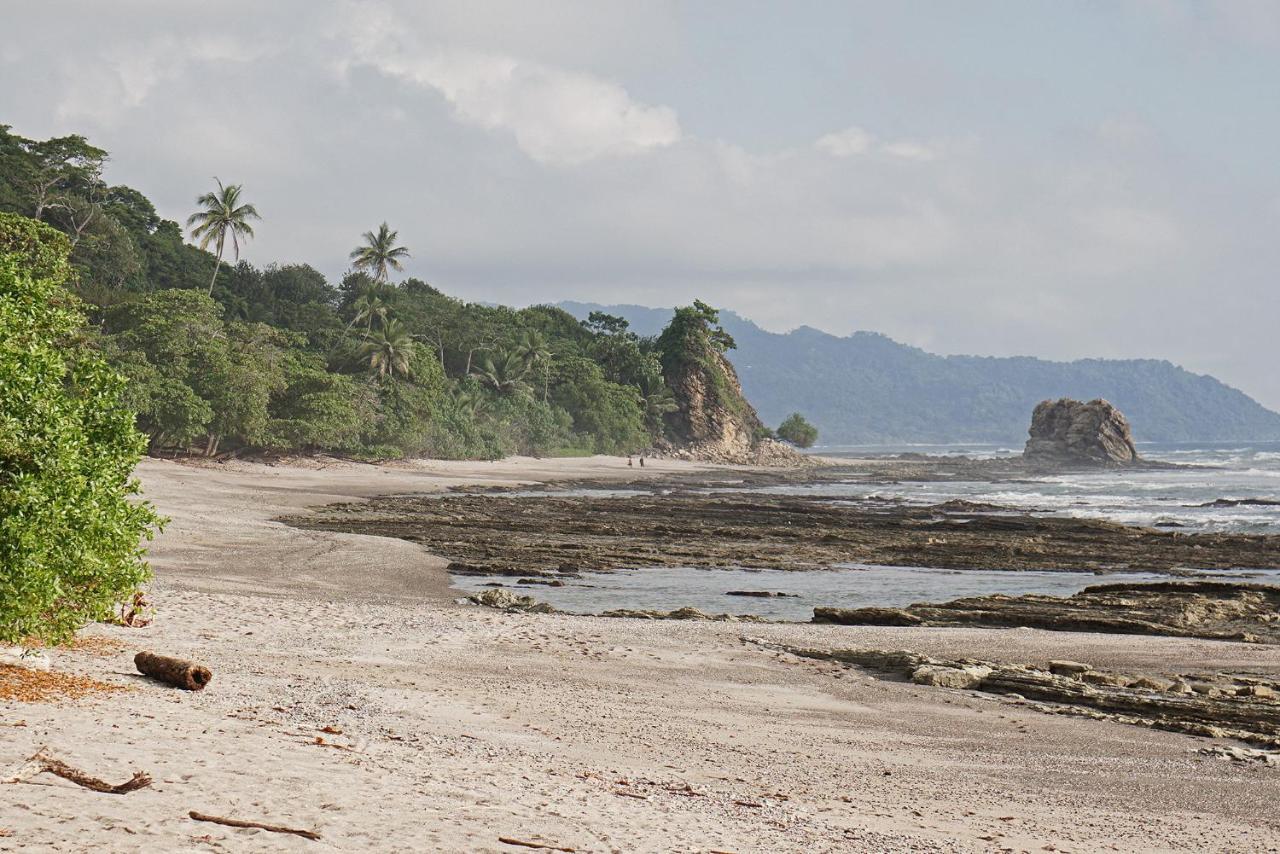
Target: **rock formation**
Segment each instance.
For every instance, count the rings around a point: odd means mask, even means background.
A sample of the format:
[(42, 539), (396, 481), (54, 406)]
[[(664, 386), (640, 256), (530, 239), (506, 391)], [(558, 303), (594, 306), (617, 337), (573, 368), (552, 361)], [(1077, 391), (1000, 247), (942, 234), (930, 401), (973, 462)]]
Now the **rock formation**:
[(1003, 695), (1017, 704), (1039, 711), (1127, 723), (1212, 738), (1232, 738), (1269, 749), (1263, 754), (1228, 755), (1231, 759), (1273, 761), (1274, 749), (1280, 747), (1280, 704), (1275, 699), (1278, 687), (1274, 679), (1254, 673), (1217, 672), (1178, 674), (1139, 674), (1100, 670), (1074, 662), (1052, 662), (1048, 670), (1035, 665), (970, 659), (942, 660), (908, 650), (806, 648), (755, 642), (767, 648), (778, 649), (800, 657), (838, 662), (907, 679), (920, 685), (971, 690)]
[(1024, 627), (1050, 630), (1159, 635), (1280, 644), (1280, 586), (1219, 581), (1171, 581), (1151, 583), (1122, 583), (1095, 585), (1068, 597), (1029, 594), (1020, 596), (994, 595), (963, 598), (940, 604), (915, 604), (903, 609), (877, 607), (849, 608), (815, 607), (813, 621), (848, 625)]
[(732, 340), (718, 325), (716, 311), (696, 301), (693, 307), (679, 310), (659, 340), (665, 381), (672, 391), (676, 407), (666, 418), (670, 446), (661, 449), (664, 455), (710, 462), (765, 465), (793, 465), (805, 463), (807, 458), (787, 445), (767, 437), (764, 426), (755, 410), (744, 396), (737, 373), (724, 352), (734, 346)]
[(1125, 466), (1139, 462), (1128, 422), (1122, 413), (1105, 400), (1097, 399), (1087, 403), (1064, 398), (1056, 401), (1045, 400), (1035, 408), (1023, 457), (1030, 464), (1056, 466)]

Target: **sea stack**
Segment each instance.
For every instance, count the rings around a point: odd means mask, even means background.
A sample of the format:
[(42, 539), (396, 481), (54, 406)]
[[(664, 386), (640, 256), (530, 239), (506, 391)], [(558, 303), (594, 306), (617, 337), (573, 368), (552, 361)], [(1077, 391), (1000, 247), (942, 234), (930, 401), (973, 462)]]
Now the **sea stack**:
[(1047, 466), (1128, 466), (1139, 462), (1128, 421), (1122, 413), (1106, 400), (1096, 399), (1087, 403), (1067, 398), (1046, 400), (1036, 406), (1023, 456), (1028, 463)]

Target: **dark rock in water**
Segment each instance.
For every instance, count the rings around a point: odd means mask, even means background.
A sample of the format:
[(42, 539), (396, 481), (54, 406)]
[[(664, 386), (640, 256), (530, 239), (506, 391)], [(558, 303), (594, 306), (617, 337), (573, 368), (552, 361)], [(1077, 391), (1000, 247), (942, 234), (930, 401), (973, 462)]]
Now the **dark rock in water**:
[(1035, 408), (1023, 457), (1029, 463), (1053, 466), (1124, 466), (1139, 462), (1128, 422), (1122, 413), (1105, 400), (1094, 400), (1087, 403), (1064, 398), (1056, 401), (1044, 400)]
[(736, 590), (732, 591), (727, 591), (724, 595), (732, 596), (764, 598), (797, 598), (799, 594), (794, 594), (777, 591), (747, 590)]
[(516, 583), (520, 585), (543, 585), (553, 587), (564, 587), (564, 582), (558, 578), (540, 578), (526, 577), (518, 579)]
[(1257, 584), (1210, 581), (1097, 584), (1067, 598), (1042, 595), (968, 597), (941, 604), (915, 604), (904, 609), (882, 608), (815, 608), (813, 622), (831, 622), (849, 625), (891, 625), (1023, 627), (1063, 631), (1161, 635), (1280, 644), (1280, 587)]
[(923, 619), (902, 609), (882, 607), (847, 608), (825, 607), (814, 607), (813, 623), (830, 623), (848, 625), (907, 626), (921, 625)]
[(1280, 500), (1259, 498), (1234, 499), (1220, 498), (1213, 501), (1191, 506), (1199, 508), (1226, 508), (1244, 506), (1280, 506)]

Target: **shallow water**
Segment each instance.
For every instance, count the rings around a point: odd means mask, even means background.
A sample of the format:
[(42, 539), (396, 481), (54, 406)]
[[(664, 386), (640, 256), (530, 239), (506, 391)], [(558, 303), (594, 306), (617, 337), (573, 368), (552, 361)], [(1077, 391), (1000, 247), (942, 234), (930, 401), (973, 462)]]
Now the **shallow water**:
[[(708, 613), (752, 614), (778, 620), (809, 621), (815, 606), (855, 607), (872, 606), (900, 607), (921, 602), (940, 602), (962, 597), (1002, 593), (1012, 595), (1031, 593), (1066, 596), (1095, 584), (1119, 582), (1169, 580), (1169, 576), (1144, 573), (1114, 573), (1102, 575), (1073, 572), (955, 570), (853, 565), (829, 570), (799, 571), (686, 568), (653, 568), (589, 574), (580, 579), (566, 579), (564, 587), (540, 585), (517, 586), (515, 591), (569, 612), (591, 614), (618, 608), (667, 611), (688, 605)], [(1210, 577), (1280, 585), (1280, 570), (1203, 573)], [(454, 584), (470, 592), (481, 590), (495, 578), (455, 576)], [(729, 596), (727, 591), (782, 591), (792, 596), (764, 598)], [(500, 579), (501, 583), (511, 587), (513, 579)]]
[[(887, 484), (843, 482), (742, 488), (746, 491), (826, 497), (834, 501), (879, 498), (924, 505), (960, 498), (1062, 516), (1100, 518), (1131, 525), (1178, 527), (1182, 530), (1280, 534), (1280, 506), (1198, 507), (1220, 498), (1280, 500), (1280, 446), (1280, 442), (1249, 445), (1139, 445), (1139, 451), (1145, 458), (1206, 467), (1171, 471), (1108, 471), (1037, 477), (1008, 482), (906, 482)], [(1168, 576), (1139, 573), (1096, 574), (1067, 572), (955, 570), (870, 566), (852, 566), (828, 570), (795, 572), (772, 570), (653, 568), (588, 575), (558, 588), (535, 584), (518, 590), (569, 612), (594, 613), (618, 608), (668, 610), (690, 605), (709, 613), (755, 614), (773, 619), (808, 621), (815, 605), (843, 607), (896, 606), (999, 593), (1069, 595), (1098, 582), (1168, 580)], [(968, 446), (817, 448), (822, 455), (855, 457), (909, 451), (989, 457), (1010, 456), (1017, 451), (996, 446)], [(1280, 584), (1280, 569), (1205, 574)], [(489, 582), (513, 583), (511, 578), (457, 577), (454, 584), (471, 592)], [(731, 590), (784, 591), (789, 597), (765, 598), (727, 596)], [(575, 490), (574, 494), (617, 496), (640, 493), (636, 490)]]

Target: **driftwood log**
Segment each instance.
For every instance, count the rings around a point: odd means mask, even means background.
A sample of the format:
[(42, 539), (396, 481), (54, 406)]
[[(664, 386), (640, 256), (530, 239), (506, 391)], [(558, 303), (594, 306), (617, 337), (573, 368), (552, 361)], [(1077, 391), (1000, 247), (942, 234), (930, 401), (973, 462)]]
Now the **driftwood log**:
[(259, 829), (271, 832), (294, 835), (313, 840), (321, 840), (320, 834), (310, 830), (294, 828), (266, 823), (211, 815), (192, 810), (188, 816), (194, 820), (215, 823), (237, 828), (252, 829)]
[(135, 772), (129, 780), (119, 784), (112, 784), (94, 777), (47, 754), (47, 749), (42, 747), (37, 753), (30, 757), (16, 775), (2, 782), (11, 783), (24, 782), (34, 776), (45, 772), (50, 773), (83, 787), (97, 792), (122, 795), (152, 785), (152, 778), (144, 772)]
[(212, 677), (211, 671), (207, 668), (189, 661), (155, 654), (143, 651), (136, 655), (134, 661), (139, 672), (155, 679), (186, 690), (197, 691), (202, 690), (210, 681)]

